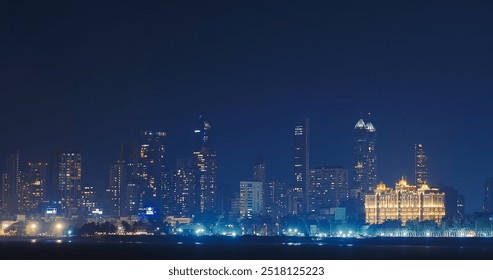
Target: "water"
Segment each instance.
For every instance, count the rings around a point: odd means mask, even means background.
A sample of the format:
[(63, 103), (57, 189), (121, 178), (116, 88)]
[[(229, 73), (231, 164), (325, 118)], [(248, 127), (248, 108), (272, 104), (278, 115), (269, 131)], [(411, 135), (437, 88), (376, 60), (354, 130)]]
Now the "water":
[(9, 237), (0, 238), (0, 259), (89, 259), (93, 260), (106, 259), (173, 259), (177, 260), (192, 259), (235, 259), (239, 260), (288, 259), (365, 260), (369, 259), (386, 260), (398, 259), (402, 260), (415, 259), (429, 260), (438, 259), (456, 259), (460, 260), (477, 259), (493, 259), (493, 238), (371, 238), (365, 239), (343, 238), (320, 239), (284, 237), (220, 237), (154, 236), (105, 236), (107, 237), (33, 238)]

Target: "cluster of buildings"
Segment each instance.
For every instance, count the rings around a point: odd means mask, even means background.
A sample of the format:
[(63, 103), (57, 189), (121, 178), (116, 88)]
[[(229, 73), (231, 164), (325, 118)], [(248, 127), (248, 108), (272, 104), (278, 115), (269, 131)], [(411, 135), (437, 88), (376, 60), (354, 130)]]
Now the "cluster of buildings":
[[(293, 180), (291, 184), (277, 180), (266, 180), (266, 164), (260, 158), (254, 165), (251, 179), (239, 181), (239, 186), (229, 191), (218, 189), (216, 152), (211, 144), (212, 127), (208, 120), (200, 116), (194, 132), (194, 146), (189, 158), (178, 159), (172, 169), (168, 164), (166, 140), (167, 134), (161, 131), (142, 131), (138, 141), (122, 145), (120, 154), (109, 170), (109, 181), (102, 194), (92, 186), (82, 185), (82, 155), (80, 151), (70, 150), (57, 152), (52, 164), (44, 162), (22, 162), (20, 151), (8, 156), (6, 169), (2, 176), (0, 207), (4, 215), (21, 215), (31, 217), (61, 217), (68, 219), (99, 217), (129, 217), (134, 220), (150, 218), (163, 219), (173, 217), (177, 219), (191, 219), (201, 214), (223, 215), (230, 220), (246, 219), (261, 215), (269, 216), (275, 220), (288, 215), (326, 220), (344, 221), (350, 219), (364, 221), (368, 224), (380, 224), (390, 220), (400, 221), (404, 224), (409, 221), (432, 221), (440, 223), (444, 217), (461, 217), (464, 213), (464, 198), (454, 188), (443, 186), (436, 188), (428, 186), (427, 157), (422, 144), (415, 144), (415, 185), (410, 185), (404, 178), (391, 188), (378, 181), (377, 132), (374, 125), (361, 119), (355, 125), (353, 135), (353, 165), (350, 169), (339, 166), (310, 167), (310, 119), (304, 119), (294, 125)], [(493, 208), (493, 179), (485, 183), (485, 212)]]

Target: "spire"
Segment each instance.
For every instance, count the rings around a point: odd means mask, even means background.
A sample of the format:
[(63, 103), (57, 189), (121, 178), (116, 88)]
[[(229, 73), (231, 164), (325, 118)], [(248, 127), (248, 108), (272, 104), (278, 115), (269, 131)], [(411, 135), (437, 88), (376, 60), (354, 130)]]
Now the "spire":
[(376, 130), (372, 123), (370, 122), (368, 122), (365, 127), (369, 132), (375, 132)]
[(355, 126), (355, 129), (358, 129), (365, 128), (365, 121), (364, 123), (363, 119), (360, 119)]

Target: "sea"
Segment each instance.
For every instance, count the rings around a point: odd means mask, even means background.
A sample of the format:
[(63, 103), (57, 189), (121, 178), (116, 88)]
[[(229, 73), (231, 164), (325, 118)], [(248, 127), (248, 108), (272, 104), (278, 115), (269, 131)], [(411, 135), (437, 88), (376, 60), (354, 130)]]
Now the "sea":
[(302, 237), (218, 236), (101, 236), (97, 237), (0, 237), (0, 259), (5, 260), (493, 260), (493, 238), (398, 238), (394, 237), (362, 238), (318, 238)]

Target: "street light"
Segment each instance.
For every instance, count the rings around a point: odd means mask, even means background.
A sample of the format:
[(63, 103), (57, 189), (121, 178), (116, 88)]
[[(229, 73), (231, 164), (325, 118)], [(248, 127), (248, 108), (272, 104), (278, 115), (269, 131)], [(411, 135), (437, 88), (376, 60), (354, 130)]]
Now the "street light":
[(35, 235), (36, 234), (36, 230), (37, 226), (35, 223), (30, 223), (32, 224), (29, 224), (30, 233), (31, 235)]
[(63, 226), (62, 223), (57, 223), (55, 226), (55, 234), (60, 235), (62, 235)]

